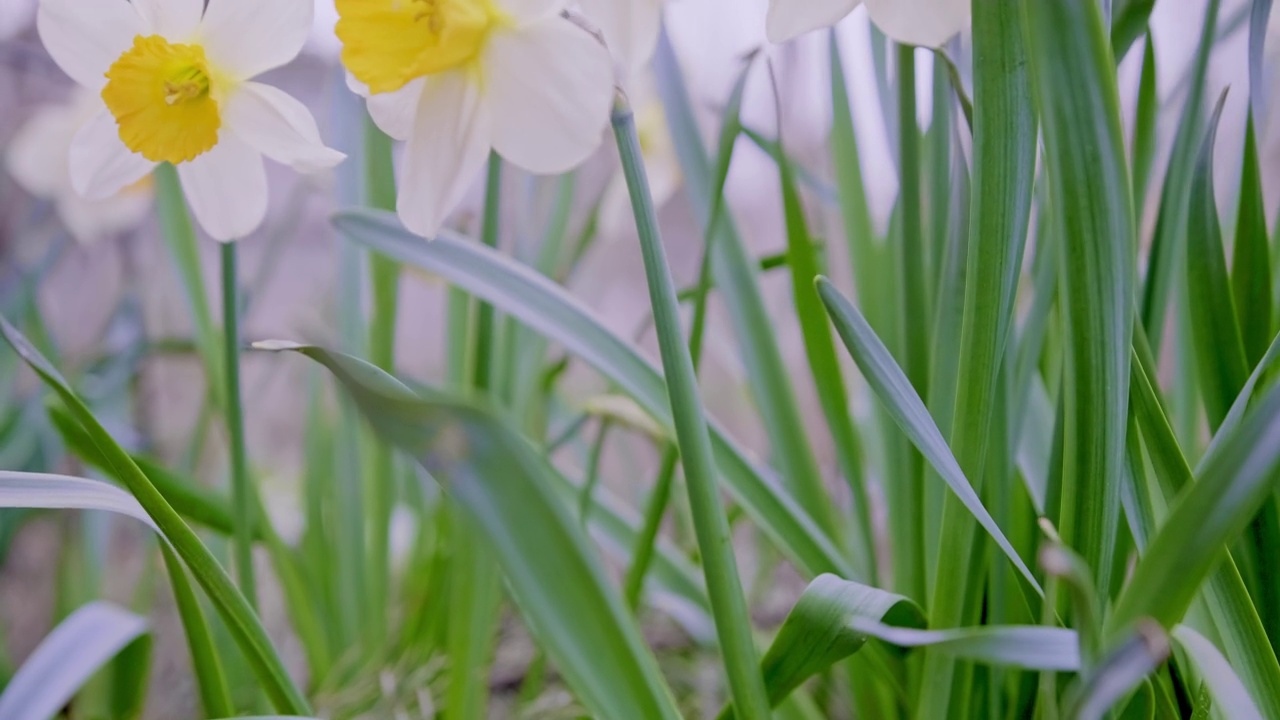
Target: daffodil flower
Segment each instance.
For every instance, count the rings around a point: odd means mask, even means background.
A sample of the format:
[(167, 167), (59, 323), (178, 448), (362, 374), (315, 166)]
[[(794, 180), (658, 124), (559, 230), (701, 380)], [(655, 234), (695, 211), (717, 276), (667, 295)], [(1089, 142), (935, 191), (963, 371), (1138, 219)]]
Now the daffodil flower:
[(11, 138), (5, 157), (7, 169), (17, 183), (33, 196), (52, 201), (64, 226), (78, 242), (87, 243), (136, 226), (149, 212), (153, 198), (148, 177), (98, 201), (81, 198), (73, 189), (69, 172), (69, 152), (76, 133), (94, 114), (101, 101), (91, 92), (78, 88), (66, 102), (47, 105), (36, 110)]
[(530, 172), (544, 174), (564, 172), (586, 159), (599, 145), (609, 117), (614, 82), (609, 52), (589, 33), (561, 15), (565, 0), (337, 0), (339, 19), (335, 30), (343, 45), (342, 58), (356, 90), (367, 96), (370, 115), (380, 128), (396, 140), (407, 140), (406, 154), (399, 168), (397, 211), (406, 228), (427, 238), (435, 235), (480, 172), (492, 149), (508, 162)]
[(833, 25), (862, 4), (866, 5), (869, 17), (882, 32), (899, 43), (936, 48), (966, 27), (970, 20), (970, 0), (770, 0), (766, 24), (767, 35), (771, 42), (782, 43), (812, 30)]
[(215, 239), (226, 242), (247, 235), (261, 224), (267, 209), (267, 184), (263, 155), (305, 173), (334, 166), (345, 156), (322, 145), (315, 120), (303, 104), (277, 88), (250, 81), (255, 76), (291, 61), (301, 49), (311, 27), (312, 0), (211, 0), (206, 11), (203, 0), (41, 0), (36, 22), (44, 45), (57, 64), (76, 82), (97, 94), (98, 104), (87, 123), (77, 132), (68, 155), (73, 188), (88, 200), (108, 197), (145, 177), (161, 161), (176, 165), (184, 192), (199, 224)]

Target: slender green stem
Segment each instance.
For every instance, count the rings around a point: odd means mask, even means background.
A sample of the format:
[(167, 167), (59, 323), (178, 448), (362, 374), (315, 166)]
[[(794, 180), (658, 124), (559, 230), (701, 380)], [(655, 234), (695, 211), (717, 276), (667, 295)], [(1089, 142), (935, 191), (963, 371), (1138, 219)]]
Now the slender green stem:
[(600, 478), (599, 470), (604, 448), (611, 424), (609, 418), (603, 417), (600, 422), (595, 440), (593, 442), (588, 458), (584, 482), (580, 493), (579, 518), (583, 526), (587, 525), (593, 497)]
[(637, 534), (631, 560), (624, 581), (624, 595), (629, 607), (634, 611), (639, 608), (645, 578), (651, 564), (657, 537), (671, 494), (679, 452), (673, 444), (664, 452), (657, 477), (645, 508), (642, 527)]
[(223, 309), (225, 390), (231, 475), (231, 489), (234, 527), (233, 540), (235, 566), (239, 586), (250, 606), (256, 606), (256, 584), (252, 561), (254, 506), (246, 455), (240, 382), (239, 350), (240, 346), (239, 321), (239, 297), (237, 279), (237, 248), (234, 242), (221, 243), (221, 273)]
[(690, 501), (707, 587), (736, 715), (744, 720), (763, 720), (771, 716), (760, 670), (747, 607), (732, 547), (728, 524), (716, 485), (716, 470), (692, 361), (680, 329), (676, 291), (665, 256), (632, 113), (624, 98), (616, 99), (612, 121), (635, 216), (653, 308), (660, 349)]
[[(473, 384), (477, 391), (482, 394), (489, 390), (492, 383), (492, 357), (495, 341), (495, 328), (493, 307), (487, 303), (480, 303), (477, 311), (476, 322)], [(486, 177), (485, 212), (481, 232), (481, 241), (489, 247), (497, 247), (499, 235), (501, 176), (502, 161), (496, 153), (491, 153)]]
[[(900, 351), (905, 372), (922, 399), (928, 399), (929, 341), (931, 328), (927, 283), (927, 246), (922, 224), (920, 136), (916, 116), (915, 47), (902, 45), (897, 50), (898, 123), (900, 150), (900, 196), (898, 205), (901, 219), (897, 261), (898, 272)], [(893, 518), (894, 582), (899, 591), (910, 597), (923, 597), (924, 581), (922, 491), (923, 462), (914, 448), (909, 448), (904, 477), (895, 479)]]
[[(370, 635), (366, 639), (372, 647), (379, 647), (387, 638), (387, 604), (390, 593), (390, 520), (395, 502), (395, 464), (390, 445), (372, 438), (368, 466), (369, 531), (367, 580), (369, 589), (370, 604), (366, 619)], [(369, 358), (376, 365), (389, 372), (394, 372), (396, 326), (397, 322), (400, 267), (394, 260), (377, 253), (370, 253), (368, 262), (372, 304), (372, 313), (368, 330)], [(365, 135), (365, 200), (371, 207), (386, 210), (395, 208), (395, 188), (390, 139), (366, 116)]]

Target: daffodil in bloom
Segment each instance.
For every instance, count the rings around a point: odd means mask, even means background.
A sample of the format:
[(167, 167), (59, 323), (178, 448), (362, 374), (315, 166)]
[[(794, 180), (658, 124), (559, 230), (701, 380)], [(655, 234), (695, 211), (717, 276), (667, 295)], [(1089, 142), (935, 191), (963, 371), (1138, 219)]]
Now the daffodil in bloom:
[(6, 168), (17, 183), (34, 196), (52, 201), (64, 226), (77, 241), (87, 243), (136, 226), (149, 212), (152, 199), (149, 177), (122, 189), (113, 195), (99, 200), (87, 200), (74, 191), (69, 172), (69, 152), (76, 133), (94, 114), (101, 101), (91, 92), (79, 88), (66, 102), (48, 105), (37, 109), (9, 141), (5, 157)]
[(939, 46), (966, 27), (970, 20), (970, 0), (770, 0), (766, 24), (769, 41), (776, 43), (785, 42), (809, 31), (835, 24), (859, 6), (865, 4), (870, 18), (882, 32), (899, 43), (929, 47)]
[(598, 148), (609, 117), (614, 84), (610, 55), (593, 35), (561, 15), (565, 0), (337, 0), (339, 19), (335, 30), (343, 45), (342, 58), (356, 89), (367, 96), (370, 115), (382, 130), (395, 139), (408, 141), (399, 171), (397, 209), (404, 226), (425, 237), (433, 237), (479, 173), (492, 149), (513, 165), (538, 174), (562, 173), (586, 159)]
[(70, 145), (69, 168), (73, 189), (90, 200), (109, 197), (144, 178), (161, 161), (175, 164), (186, 198), (199, 224), (213, 237), (224, 242), (247, 235), (261, 224), (267, 209), (267, 183), (263, 156), (308, 173), (334, 166), (345, 156), (323, 145), (314, 117), (300, 102), (275, 87), (251, 81), (254, 76), (287, 63), (298, 54), (311, 28), (312, 0), (210, 0), (206, 10), (204, 0), (41, 0), (37, 16), (38, 31), (49, 54), (70, 77), (96, 95), (97, 105)]

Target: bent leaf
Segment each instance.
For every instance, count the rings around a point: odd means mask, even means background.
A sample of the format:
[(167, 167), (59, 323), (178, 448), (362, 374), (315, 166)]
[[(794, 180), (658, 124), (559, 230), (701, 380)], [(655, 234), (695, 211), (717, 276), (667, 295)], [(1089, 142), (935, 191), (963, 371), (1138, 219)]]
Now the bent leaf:
[(273, 341), (254, 345), (262, 349), (298, 351), (328, 368), (349, 394), (379, 437), (411, 456), (443, 486), (488, 539), (510, 585), (513, 598), (542, 647), (580, 699), (596, 716), (621, 719), (680, 718), (654, 660), (596, 557), (586, 549), (593, 546), (556, 492), (549, 466), (523, 438), (486, 410), (466, 402), (442, 398), (424, 399), (375, 366), (353, 357), (315, 347)]

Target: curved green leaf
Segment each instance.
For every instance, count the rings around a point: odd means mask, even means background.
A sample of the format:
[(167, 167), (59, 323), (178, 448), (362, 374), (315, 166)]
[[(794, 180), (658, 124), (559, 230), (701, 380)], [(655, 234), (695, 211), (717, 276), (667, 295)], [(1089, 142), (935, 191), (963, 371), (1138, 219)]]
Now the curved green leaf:
[(597, 716), (612, 718), (676, 718), (680, 717), (654, 661), (596, 557), (587, 551), (591, 544), (554, 489), (550, 469), (530, 444), (491, 413), (467, 402), (441, 398), (424, 399), (375, 366), (345, 354), (290, 343), (273, 342), (255, 344), (262, 349), (298, 351), (330, 369), (380, 438), (411, 456), (435, 477), (488, 539), (508, 581), (512, 595), (541, 646), (587, 707)]
[[(367, 211), (345, 211), (335, 215), (334, 224), (346, 236), (413, 267), (439, 275), (559, 343), (597, 369), (626, 392), (670, 432), (673, 426), (665, 384), (659, 371), (632, 346), (602, 325), (586, 307), (549, 279), (491, 249), (446, 232), (429, 242), (407, 233), (392, 214)], [(768, 471), (748, 459), (746, 454), (712, 419), (708, 420), (717, 466), (727, 488), (757, 524), (799, 567), (812, 574), (830, 571), (849, 576), (853, 569), (831, 540)]]
[(964, 474), (930, 414), (901, 369), (858, 310), (825, 278), (820, 276), (815, 283), (835, 327), (870, 386), (895, 421), (960, 501), (986, 531), (1013, 564), (1029, 587), (1042, 597), (1044, 592), (1033, 575), (984, 506)]
[(47, 720), (54, 717), (72, 698), (79, 689), (106, 663), (147, 631), (147, 620), (107, 602), (96, 601), (82, 606), (64, 620), (46, 637), (18, 670), (0, 695), (0, 720)]
[(1147, 621), (1135, 627), (1130, 635), (1069, 690), (1063, 701), (1067, 708), (1066, 716), (1078, 720), (1101, 720), (1122, 699), (1163, 663), (1170, 653), (1169, 639), (1161, 627)]
[(97, 420), (48, 360), (4, 318), (0, 315), (0, 332), (17, 353), (58, 396), (106, 458), (153, 524), (177, 552), (216, 607), (276, 708), (288, 712), (310, 712), (309, 704), (289, 675), (257, 616), (212, 554), (153, 484)]

